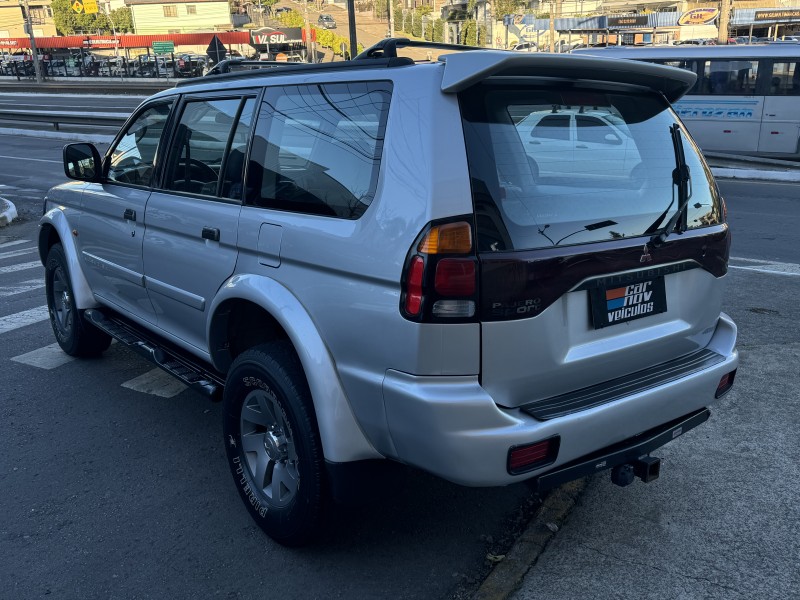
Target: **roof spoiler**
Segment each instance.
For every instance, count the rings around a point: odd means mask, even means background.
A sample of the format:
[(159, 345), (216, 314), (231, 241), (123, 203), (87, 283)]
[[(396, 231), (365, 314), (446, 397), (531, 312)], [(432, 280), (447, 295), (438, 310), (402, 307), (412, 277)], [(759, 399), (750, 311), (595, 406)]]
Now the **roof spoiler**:
[(491, 77), (542, 77), (573, 80), (619, 83), (645, 87), (661, 93), (672, 103), (684, 95), (695, 84), (696, 74), (686, 70), (633, 60), (582, 55), (539, 53), (521, 53), (498, 50), (484, 50), (480, 52), (449, 54), (438, 58), (446, 64), (442, 81), (442, 91), (446, 93), (457, 93)]

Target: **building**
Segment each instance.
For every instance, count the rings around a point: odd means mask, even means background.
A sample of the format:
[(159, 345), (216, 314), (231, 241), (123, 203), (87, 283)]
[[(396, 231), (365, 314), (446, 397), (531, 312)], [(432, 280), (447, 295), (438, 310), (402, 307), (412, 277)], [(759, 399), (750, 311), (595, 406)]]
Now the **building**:
[[(0, 0), (0, 39), (9, 38), (26, 37), (28, 34), (25, 28), (25, 16), (24, 9), (19, 0)], [(33, 33), (37, 37), (52, 36), (57, 35), (51, 8), (51, 0), (29, 0), (30, 17)], [(8, 50), (11, 48), (0, 47), (0, 49)]]
[(227, 0), (173, 0), (166, 2), (162, 0), (125, 0), (125, 5), (131, 9), (135, 34), (155, 34), (188, 33), (198, 31), (225, 31), (233, 29), (230, 6)]

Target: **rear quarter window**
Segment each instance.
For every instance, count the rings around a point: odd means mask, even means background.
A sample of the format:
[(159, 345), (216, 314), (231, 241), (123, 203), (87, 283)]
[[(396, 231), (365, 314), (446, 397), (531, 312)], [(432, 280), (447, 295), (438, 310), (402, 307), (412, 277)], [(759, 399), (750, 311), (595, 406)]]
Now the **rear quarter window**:
[(259, 207), (349, 219), (356, 219), (362, 215), (374, 198), (383, 146), (392, 85), (387, 82), (356, 82), (344, 84), (300, 85), (269, 89), (261, 106), (248, 172), (247, 203)]

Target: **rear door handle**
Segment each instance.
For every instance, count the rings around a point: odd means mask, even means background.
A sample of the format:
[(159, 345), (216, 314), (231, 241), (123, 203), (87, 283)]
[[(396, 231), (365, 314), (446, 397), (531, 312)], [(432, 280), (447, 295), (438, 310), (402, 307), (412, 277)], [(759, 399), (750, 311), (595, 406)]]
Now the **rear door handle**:
[(202, 232), (202, 238), (205, 239), (217, 242), (219, 242), (220, 238), (220, 230), (217, 228), (203, 227)]
[(124, 212), (124, 218), (125, 220), (136, 221), (136, 213), (134, 210), (130, 209), (126, 209)]

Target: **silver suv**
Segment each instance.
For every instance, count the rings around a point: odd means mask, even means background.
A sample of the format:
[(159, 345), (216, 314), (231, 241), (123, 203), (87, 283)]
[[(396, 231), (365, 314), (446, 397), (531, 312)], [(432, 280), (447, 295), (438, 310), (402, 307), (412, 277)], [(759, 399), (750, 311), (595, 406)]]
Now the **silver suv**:
[(649, 453), (709, 418), (708, 406), (731, 388), (737, 365), (736, 326), (720, 309), (730, 241), (723, 200), (700, 153), (669, 105), (693, 85), (695, 74), (658, 65), (592, 57), (441, 48), (441, 58), (416, 63), (396, 50), (415, 43), (390, 38), (348, 62), (301, 65), (207, 77), (155, 95), (137, 108), (102, 159), (91, 144), (70, 144), (63, 149), (66, 175), (74, 180), (49, 190), (38, 237), (52, 324), (58, 342), (69, 355), (99, 355), (115, 336), (203, 394), (224, 402), (223, 442), (236, 487), (253, 519), (281, 544), (304, 544), (320, 528), (328, 498), (342, 498), (379, 460), (398, 460), (467, 486), (500, 486), (530, 479), (540, 491), (607, 468), (618, 485), (658, 477), (659, 461)]

